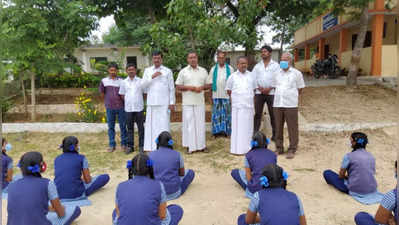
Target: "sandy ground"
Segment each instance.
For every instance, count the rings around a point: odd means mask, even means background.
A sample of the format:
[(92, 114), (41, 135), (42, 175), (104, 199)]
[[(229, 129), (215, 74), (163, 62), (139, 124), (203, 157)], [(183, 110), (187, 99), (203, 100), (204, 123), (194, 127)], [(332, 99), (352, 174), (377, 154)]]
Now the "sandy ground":
[[(348, 144), (348, 138), (351, 132), (326, 133), (314, 132), (301, 132), (298, 153), (294, 159), (288, 160), (283, 156), (279, 156), (278, 162), (289, 174), (288, 185), (287, 189), (296, 193), (302, 200), (308, 224), (323, 225), (341, 225), (354, 224), (354, 215), (360, 211), (365, 211), (374, 215), (379, 205), (363, 205), (357, 202), (349, 196), (341, 193), (326, 184), (321, 173), (326, 169), (338, 170), (343, 156), (350, 151)], [(178, 199), (167, 204), (180, 204), (184, 210), (184, 214), (180, 225), (235, 225), (238, 216), (246, 211), (249, 201), (240, 187), (230, 176), (231, 169), (243, 167), (243, 157), (229, 155), (229, 139), (223, 139), (212, 140), (208, 133), (208, 147), (212, 153), (197, 153), (190, 155), (184, 155), (186, 168), (192, 168), (196, 173), (196, 177), (186, 193)], [(306, 89), (301, 103), (303, 107), (302, 111), (308, 122), (352, 122), (353, 118), (356, 122), (391, 121), (394, 115), (391, 100), (395, 94), (385, 94), (386, 90), (374, 89), (368, 86), (365, 90), (345, 97), (339, 89), (335, 94), (323, 95), (327, 88), (317, 89)], [(98, 155), (88, 155), (89, 161), (95, 158), (106, 166), (93, 168), (94, 174), (106, 171), (110, 173), (111, 181), (107, 186), (88, 198), (93, 202), (92, 206), (82, 208), (82, 214), (73, 225), (106, 225), (111, 224), (111, 214), (114, 207), (116, 185), (127, 179), (127, 173), (124, 169), (126, 160), (133, 155), (126, 157), (121, 154), (109, 158), (106, 152)], [(395, 128), (386, 128), (375, 130), (363, 130), (369, 137), (369, 144), (367, 149), (376, 157), (376, 176), (379, 191), (386, 192), (392, 189), (396, 182), (394, 178), (394, 162), (396, 158), (395, 143)], [(83, 138), (82, 143), (93, 144), (99, 141), (105, 143), (104, 134), (90, 134)], [(2, 200), (2, 224), (6, 224), (7, 211), (6, 207), (7, 201)], [(29, 146), (40, 146), (41, 139), (38, 135), (34, 140), (30, 140)], [(180, 134), (176, 131), (173, 135), (177, 143), (181, 143)], [(52, 158), (57, 154), (50, 151), (46, 158)], [(371, 93), (385, 97), (378, 100)], [(353, 115), (360, 109), (361, 117)], [(107, 161), (112, 161), (112, 166), (106, 165)], [(338, 108), (342, 109), (344, 113), (338, 112)], [(269, 147), (274, 151), (274, 144)], [(335, 96), (326, 100), (327, 96)], [(38, 134), (44, 138), (48, 138), (44, 135)], [(45, 176), (51, 177), (51, 173)], [(312, 110), (315, 114), (311, 115)]]
[(369, 85), (365, 86), (359, 86), (355, 89), (350, 89), (344, 86), (322, 87), (309, 87), (304, 89), (303, 94), (300, 99), (300, 107), (299, 109), (302, 114), (309, 123), (315, 123), (319, 122), (328, 123), (342, 123), (365, 122), (392, 122), (397, 120), (396, 94), (393, 90), (374, 85)]
[[(365, 206), (357, 202), (350, 197), (335, 190), (324, 182), (322, 175), (323, 170), (328, 168), (338, 169), (343, 155), (349, 151), (347, 146), (349, 133), (301, 133), (299, 150), (296, 159), (288, 160), (280, 156), (277, 161), (289, 174), (288, 189), (298, 194), (303, 202), (308, 224), (325, 224), (329, 225), (346, 224), (353, 224), (353, 217), (357, 211), (365, 211), (374, 214), (378, 205)], [(186, 168), (192, 168), (197, 173), (194, 181), (184, 195), (176, 200), (169, 202), (169, 204), (180, 204), (184, 210), (184, 215), (180, 224), (185, 225), (211, 224), (215, 225), (236, 224), (237, 216), (245, 212), (249, 202), (240, 188), (233, 180), (230, 175), (230, 169), (242, 166), (243, 157), (237, 156), (230, 156), (226, 146), (222, 149), (214, 150), (210, 154), (198, 153), (189, 156), (185, 155)], [(370, 136), (370, 143), (368, 150), (376, 157), (378, 189), (382, 192), (386, 192), (393, 188), (395, 182), (394, 177), (393, 164), (396, 154), (393, 147), (394, 139), (386, 133), (393, 134), (392, 130), (386, 130), (364, 131)], [(126, 171), (120, 169), (111, 171), (111, 181), (107, 186), (89, 198), (93, 202), (92, 206), (82, 208), (82, 214), (74, 225), (111, 224), (111, 213), (114, 207), (114, 196), (117, 185), (127, 177)], [(2, 210), (3, 214), (2, 223), (6, 224), (6, 201), (3, 200)], [(228, 145), (228, 140), (218, 140), (218, 145), (223, 144)], [(120, 162), (119, 168), (124, 168), (125, 161)]]

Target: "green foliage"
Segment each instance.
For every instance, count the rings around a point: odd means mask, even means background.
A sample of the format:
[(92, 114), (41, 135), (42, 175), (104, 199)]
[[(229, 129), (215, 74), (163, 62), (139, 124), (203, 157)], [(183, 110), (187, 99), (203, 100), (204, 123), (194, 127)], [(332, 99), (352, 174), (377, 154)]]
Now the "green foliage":
[(92, 15), (96, 8), (85, 4), (85, 1), (69, 0), (46, 1), (44, 0), (10, 0), (8, 6), (3, 5), (0, 11), (0, 37), (8, 37), (0, 40), (1, 44), (0, 54), (12, 62), (20, 71), (24, 71), (28, 70), (37, 74), (51, 70), (61, 71), (74, 61), (72, 55), (74, 49), (81, 44), (85, 42), (91, 31), (97, 27), (96, 18)]
[(120, 46), (128, 46), (141, 45), (150, 40), (149, 31), (151, 27), (150, 20), (149, 16), (133, 16), (132, 18), (124, 22), (124, 25), (118, 25), (120, 26), (115, 25), (111, 28), (109, 32), (103, 35), (103, 39), (104, 43), (112, 44)]

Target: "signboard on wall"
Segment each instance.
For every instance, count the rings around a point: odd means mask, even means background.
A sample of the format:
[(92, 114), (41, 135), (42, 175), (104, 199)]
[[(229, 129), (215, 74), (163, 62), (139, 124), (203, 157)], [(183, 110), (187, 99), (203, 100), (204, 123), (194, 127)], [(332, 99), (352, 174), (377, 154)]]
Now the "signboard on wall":
[(323, 17), (323, 31), (327, 30), (333, 27), (338, 24), (338, 20), (337, 16), (336, 16), (331, 13), (329, 13), (324, 16)]

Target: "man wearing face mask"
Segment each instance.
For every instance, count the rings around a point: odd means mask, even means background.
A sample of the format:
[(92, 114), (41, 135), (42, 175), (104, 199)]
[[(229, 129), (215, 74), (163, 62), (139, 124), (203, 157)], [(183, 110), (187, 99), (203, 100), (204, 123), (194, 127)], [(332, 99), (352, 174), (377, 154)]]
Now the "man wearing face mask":
[(281, 57), (280, 65), (280, 69), (276, 75), (275, 80), (275, 90), (273, 106), (273, 112), (275, 117), (276, 135), (276, 150), (279, 155), (284, 153), (283, 139), (284, 123), (287, 123), (289, 138), (289, 142), (290, 142), (286, 158), (290, 159), (294, 158), (298, 143), (298, 100), (302, 90), (305, 86), (302, 73), (294, 68), (292, 66), (292, 55), (286, 51)]

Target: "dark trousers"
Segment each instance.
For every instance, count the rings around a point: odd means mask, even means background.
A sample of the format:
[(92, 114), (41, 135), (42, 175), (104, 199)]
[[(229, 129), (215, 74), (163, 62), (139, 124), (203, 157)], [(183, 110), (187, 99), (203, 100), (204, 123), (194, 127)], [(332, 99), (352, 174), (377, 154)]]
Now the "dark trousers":
[(344, 182), (344, 179), (339, 178), (339, 175), (333, 171), (331, 170), (325, 170), (323, 173), (323, 175), (327, 183), (333, 186), (340, 191), (345, 193), (348, 194), (349, 192), (348, 188), (347, 187)]
[(365, 212), (360, 212), (355, 215), (355, 221), (356, 225), (377, 225), (374, 218), (369, 214)]
[(134, 148), (134, 123), (136, 123), (138, 128), (139, 140), (139, 148), (142, 149), (144, 145), (144, 115), (143, 111), (139, 112), (126, 112), (127, 135), (127, 146), (130, 148)]
[(283, 142), (284, 123), (286, 122), (287, 123), (289, 138), (289, 142), (290, 142), (288, 150), (290, 152), (296, 152), (298, 143), (299, 142), (298, 123), (298, 108), (284, 108), (274, 107), (273, 110), (275, 118), (276, 133), (275, 140), (276, 146), (276, 150), (282, 153), (284, 149)]
[(254, 126), (254, 133), (258, 131), (259, 131), (261, 123), (264, 105), (266, 101), (266, 103), (268, 108), (272, 130), (272, 137), (275, 137), (275, 118), (273, 110), (274, 95), (255, 94), (255, 107)]

